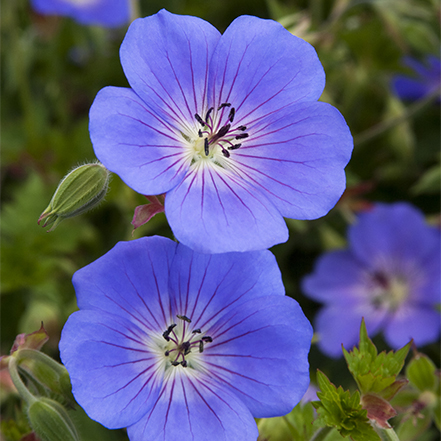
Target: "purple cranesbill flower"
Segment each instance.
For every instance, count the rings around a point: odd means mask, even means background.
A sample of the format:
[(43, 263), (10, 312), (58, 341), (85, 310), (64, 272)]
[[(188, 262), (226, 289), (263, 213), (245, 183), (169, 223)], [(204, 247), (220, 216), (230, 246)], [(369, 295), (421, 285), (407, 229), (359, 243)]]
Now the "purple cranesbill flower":
[(275, 21), (246, 16), (236, 18), (223, 35), (207, 22), (195, 17), (175, 15), (163, 10), (155, 15), (133, 21), (120, 49), (122, 66), (131, 88), (106, 87), (99, 92), (90, 110), (90, 133), (96, 155), (108, 169), (116, 173), (134, 190), (145, 195), (165, 194), (165, 214), (177, 239), (198, 252), (213, 253), (264, 249), (287, 240), (288, 231), (283, 218), (311, 219), (325, 215), (336, 203), (345, 188), (344, 168), (352, 152), (352, 138), (342, 115), (331, 105), (317, 101), (323, 90), (325, 79), (323, 69), (313, 47), (290, 33)]
[(386, 341), (392, 348), (399, 348), (413, 339), (417, 346), (435, 342), (439, 338), (441, 318), (436, 308), (440, 301), (440, 229), (426, 225), (423, 213), (408, 203), (383, 204), (377, 203), (373, 209), (360, 215), (357, 222), (348, 229), (348, 249), (329, 252), (320, 257), (313, 272), (303, 280), (303, 291), (309, 297), (325, 304), (316, 317), (315, 328), (319, 335), (319, 348), (330, 357), (338, 357), (342, 355), (341, 345), (348, 349), (357, 343), (362, 316), (371, 337), (382, 330)]
[(296, 300), (285, 296), (280, 273), (273, 255), (268, 251), (210, 255), (197, 253), (182, 245), (161, 237), (148, 237), (129, 242), (121, 242), (105, 255), (76, 273), (73, 279), (80, 311), (72, 313), (63, 330), (60, 345), (61, 358), (70, 375), (75, 398), (91, 418), (110, 428), (128, 427), (128, 435), (132, 441), (155, 440), (256, 440), (258, 433), (253, 417), (270, 417), (286, 414), (298, 403), (307, 389), (309, 381), (307, 358), (313, 331)]
[(92, 25), (99, 25), (107, 27), (117, 27), (129, 22), (130, 18), (130, 0), (31, 0), (32, 7), (39, 13), (45, 15), (58, 15), (71, 17), (81, 24)]
[(406, 75), (402, 74), (394, 76), (392, 83), (394, 91), (401, 99), (410, 100), (417, 100), (425, 97), (440, 89), (441, 85), (441, 62), (440, 58), (429, 54), (425, 59), (423, 63), (411, 57), (407, 56), (403, 58), (403, 65), (409, 68), (413, 71), (414, 75)]

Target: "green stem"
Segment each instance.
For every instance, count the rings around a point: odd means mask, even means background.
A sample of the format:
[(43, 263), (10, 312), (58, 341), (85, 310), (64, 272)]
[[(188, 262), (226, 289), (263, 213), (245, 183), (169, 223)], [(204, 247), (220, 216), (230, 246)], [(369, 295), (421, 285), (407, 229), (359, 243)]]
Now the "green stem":
[(355, 136), (354, 137), (354, 145), (358, 146), (371, 140), (403, 122), (412, 117), (424, 108), (438, 97), (440, 93), (440, 89), (439, 88), (433, 92), (426, 97), (418, 101), (410, 106), (399, 116), (380, 123)]
[(310, 441), (321, 441), (325, 440), (325, 439), (332, 429), (332, 427), (322, 427), (324, 428), (320, 428), (313, 436)]
[(32, 349), (20, 349), (15, 357), (18, 361), (16, 362), (18, 363), (22, 360), (35, 360), (44, 363), (54, 370), (60, 376), (66, 373), (66, 368), (61, 364), (42, 352)]
[(136, 19), (141, 17), (140, 10), (139, 0), (130, 0), (130, 21), (132, 22)]
[(377, 431), (380, 435), (383, 441), (400, 441), (396, 433), (393, 428), (389, 428), (391, 429), (382, 429)]
[(11, 356), (8, 367), (11, 378), (20, 395), (25, 401), (28, 405), (28, 406), (37, 401), (36, 396), (32, 395), (26, 386), (23, 382), (18, 372), (18, 361), (15, 356)]

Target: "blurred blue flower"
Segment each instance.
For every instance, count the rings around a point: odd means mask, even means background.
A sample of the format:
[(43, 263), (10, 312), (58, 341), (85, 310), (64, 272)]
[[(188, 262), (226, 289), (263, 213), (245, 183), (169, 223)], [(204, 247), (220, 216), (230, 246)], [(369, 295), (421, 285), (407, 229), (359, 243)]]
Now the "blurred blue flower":
[(91, 418), (110, 428), (128, 427), (128, 435), (132, 441), (154, 440), (256, 440), (258, 433), (253, 417), (272, 417), (286, 414), (300, 401), (309, 384), (308, 360), (312, 329), (296, 301), (285, 295), (280, 273), (273, 255), (268, 251), (219, 255), (198, 254), (182, 245), (161, 237), (150, 237), (128, 242), (121, 242), (105, 255), (76, 273), (73, 279), (80, 311), (73, 313), (64, 327), (60, 344), (61, 357), (71, 377), (74, 396)]
[(162, 9), (157, 15), (133, 21), (120, 50), (122, 65), (131, 88), (106, 87), (98, 93), (90, 113), (90, 133), (96, 155), (108, 169), (118, 174), (131, 188), (145, 195), (165, 194), (165, 213), (177, 240), (199, 252), (213, 253), (264, 249), (287, 240), (288, 231), (283, 218), (311, 219), (325, 215), (335, 204), (345, 188), (344, 168), (352, 152), (352, 138), (342, 115), (331, 105), (317, 101), (323, 91), (325, 80), (323, 69), (313, 47), (290, 33), (275, 21), (246, 16), (238, 17), (222, 35), (210, 24), (196, 17), (174, 15)]
[(426, 57), (424, 64), (421, 62), (409, 56), (403, 58), (403, 64), (407, 67), (414, 71), (414, 75), (410, 76), (401, 74), (393, 77), (393, 89), (397, 96), (405, 100), (417, 100), (431, 94), (441, 87), (441, 62), (440, 58), (430, 55)]
[(99, 25), (107, 27), (117, 27), (129, 22), (130, 18), (130, 0), (31, 0), (32, 7), (39, 13), (46, 15), (58, 15), (71, 17), (81, 24), (92, 25)]
[(348, 349), (357, 343), (361, 320), (364, 316), (368, 332), (371, 337), (382, 330), (388, 345), (394, 348), (402, 347), (413, 338), (417, 346), (434, 342), (439, 338), (441, 318), (435, 308), (440, 302), (440, 230), (425, 224), (424, 216), (419, 210), (407, 203), (378, 204), (370, 211), (360, 215), (357, 223), (348, 229), (349, 249), (330, 252), (321, 256), (316, 264), (314, 272), (303, 280), (303, 291), (309, 297), (325, 304), (316, 317), (315, 328), (319, 335), (319, 348), (330, 357), (342, 356), (341, 343)]

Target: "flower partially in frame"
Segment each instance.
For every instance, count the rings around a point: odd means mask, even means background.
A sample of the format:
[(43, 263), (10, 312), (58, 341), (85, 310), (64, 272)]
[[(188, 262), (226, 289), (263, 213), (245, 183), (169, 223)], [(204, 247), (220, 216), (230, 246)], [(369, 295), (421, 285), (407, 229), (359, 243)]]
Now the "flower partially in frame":
[(106, 27), (117, 27), (128, 23), (130, 19), (130, 0), (31, 0), (32, 7), (39, 13), (45, 15), (54, 15), (67, 16), (82, 24), (89, 25), (100, 25)]
[(326, 354), (332, 357), (342, 356), (341, 344), (348, 350), (358, 341), (358, 331), (363, 316), (370, 336), (382, 331), (386, 341), (392, 348), (402, 347), (412, 339), (418, 346), (438, 341), (440, 334), (441, 319), (437, 306), (440, 302), (440, 232), (438, 228), (426, 225), (423, 213), (408, 203), (385, 204), (377, 203), (373, 209), (360, 215), (356, 223), (350, 227), (348, 233), (349, 249), (328, 252), (319, 258), (313, 272), (303, 280), (303, 291), (308, 297), (325, 304), (316, 317), (315, 328), (319, 336), (319, 347)]
[(414, 73), (407, 75), (403, 74), (395, 75), (392, 80), (393, 89), (397, 96), (404, 100), (416, 100), (424, 98), (438, 90), (438, 95), (441, 87), (441, 62), (440, 58), (433, 55), (426, 56), (423, 62), (409, 56), (403, 58), (403, 65), (409, 68)]
[(90, 134), (96, 155), (107, 168), (116, 173), (134, 190), (145, 195), (165, 194), (165, 213), (176, 239), (198, 252), (215, 253), (266, 249), (289, 238), (284, 218), (311, 219), (325, 215), (335, 204), (345, 189), (344, 169), (352, 152), (352, 138), (343, 117), (332, 105), (317, 101), (323, 91), (325, 80), (324, 72), (313, 46), (290, 33), (275, 21), (246, 16), (237, 17), (222, 36), (211, 24), (195, 17), (175, 15), (163, 10), (155, 15), (133, 21), (120, 49), (121, 63), (131, 88), (106, 87), (98, 93), (90, 112)]
[(63, 330), (60, 345), (61, 358), (71, 376), (74, 397), (91, 418), (110, 428), (128, 427), (128, 434), (131, 441), (188, 439), (193, 441), (228, 440), (255, 441), (258, 435), (254, 417), (271, 417), (287, 414), (300, 400), (310, 384), (307, 359), (313, 330), (297, 302), (285, 295), (280, 273), (273, 255), (268, 250), (245, 253), (199, 254), (182, 245), (161, 237), (148, 237), (129, 242), (120, 242), (111, 251), (76, 273), (73, 279), (80, 311), (72, 313)]

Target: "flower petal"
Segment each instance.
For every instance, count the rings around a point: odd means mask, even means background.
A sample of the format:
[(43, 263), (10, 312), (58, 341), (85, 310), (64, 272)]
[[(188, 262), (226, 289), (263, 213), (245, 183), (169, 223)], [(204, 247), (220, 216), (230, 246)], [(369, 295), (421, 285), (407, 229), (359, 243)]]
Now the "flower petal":
[(176, 249), (176, 243), (168, 239), (160, 237), (150, 237), (128, 242), (119, 242), (114, 248), (94, 262), (76, 272), (73, 278), (79, 308), (107, 312), (131, 321), (142, 329), (162, 331), (169, 325), (170, 309), (168, 291), (168, 281), (170, 264)]
[(320, 302), (331, 304), (349, 305), (347, 303), (359, 302), (366, 294), (368, 287), (363, 285), (363, 274), (366, 270), (357, 260), (351, 252), (346, 250), (339, 250), (326, 253), (319, 257), (315, 265), (314, 272), (302, 279), (302, 290), (306, 296)]
[(310, 324), (296, 301), (286, 296), (271, 296), (256, 298), (245, 303), (222, 316), (207, 332), (214, 340), (204, 349), (204, 360), (211, 375), (233, 390), (250, 410), (254, 417), (271, 417), (285, 415), (298, 403), (305, 393), (309, 384), (309, 373), (308, 356), (313, 332)]
[(181, 244), (177, 246), (177, 251), (170, 270), (170, 287), (169, 291), (172, 304), (177, 313), (192, 318), (192, 327), (206, 329), (223, 315), (244, 302), (263, 296), (275, 295), (284, 296), (284, 289), (279, 268), (273, 254), (266, 250), (246, 253), (229, 253), (214, 255), (196, 253)]
[(339, 306), (328, 306), (321, 309), (318, 313), (315, 319), (314, 328), (319, 336), (318, 345), (321, 351), (330, 357), (337, 358), (343, 356), (342, 345), (349, 351), (359, 341), (359, 333), (362, 317), (364, 317), (368, 333), (371, 338), (379, 331), (380, 326), (384, 323), (387, 318), (385, 312), (380, 310), (376, 311), (366, 306), (361, 305), (357, 308), (350, 307), (344, 310)]
[(249, 441), (255, 441), (258, 435), (257, 427), (249, 411), (240, 400), (225, 388), (221, 387), (210, 379), (203, 375), (192, 376), (181, 367), (177, 367), (170, 378), (166, 381), (156, 404), (148, 414), (138, 423), (128, 428), (129, 438), (133, 441), (143, 441), (147, 439), (158, 441), (178, 440), (199, 441), (228, 441), (232, 440)]
[[(406, 263), (425, 259), (427, 255), (435, 249), (439, 250), (439, 240), (435, 240), (433, 229), (428, 227), (422, 213), (417, 209), (407, 203), (384, 204), (378, 203), (371, 211), (360, 214), (358, 222), (349, 229), (348, 235), (351, 248), (357, 257), (371, 267), (378, 266), (384, 270), (386, 260), (392, 264), (400, 262), (401, 266), (406, 270)], [(392, 273), (396, 272), (396, 268), (390, 268)]]
[(152, 16), (135, 20), (131, 25), (122, 44), (120, 52), (122, 65), (126, 76), (132, 88), (145, 102), (148, 108), (169, 124), (175, 125), (198, 127), (194, 115), (198, 112), (206, 111), (208, 68), (213, 51), (220, 37), (220, 33), (209, 23), (197, 17), (174, 15), (164, 9)]
[(219, 253), (233, 251), (249, 251), (265, 249), (288, 239), (288, 231), (283, 218), (271, 202), (246, 182), (232, 173), (224, 169), (220, 172), (214, 168), (218, 165), (203, 165), (198, 170), (192, 169), (180, 184), (168, 193), (165, 200), (165, 213), (176, 238), (194, 250), (204, 253)]
[(210, 102), (213, 107), (228, 101), (236, 110), (237, 117), (244, 125), (249, 120), (254, 120), (295, 102), (308, 101), (316, 101), (323, 91), (325, 80), (324, 71), (313, 47), (303, 40), (294, 36), (277, 22), (249, 16), (242, 16), (235, 19), (222, 36), (217, 46), (210, 64)]
[(421, 346), (430, 343), (436, 342), (440, 336), (441, 320), (439, 312), (429, 307), (405, 304), (401, 307), (389, 320), (385, 328), (384, 333), (386, 341), (394, 348), (399, 348), (405, 345), (412, 339), (417, 346)]
[(149, 410), (157, 398), (162, 384), (163, 376), (162, 370), (158, 375), (155, 368), (156, 356), (149, 351), (147, 344), (149, 337), (142, 329), (122, 318), (100, 311), (79, 311), (70, 316), (63, 330), (60, 345), (61, 358), (70, 375), (73, 393), (76, 399), (90, 417), (109, 428), (121, 428), (135, 423)]
[(98, 92), (90, 111), (90, 134), (96, 156), (109, 170), (116, 173), (134, 190), (147, 195), (164, 193), (181, 181), (189, 166), (189, 162), (185, 158), (184, 139), (177, 129), (166, 123), (143, 102), (141, 98), (128, 88), (107, 87)]
[(263, 119), (257, 124), (249, 124), (245, 122), (249, 136), (239, 149), (232, 151), (231, 155), (238, 171), (244, 179), (251, 183), (271, 200), (284, 217), (300, 219), (312, 219), (325, 215), (336, 203), (345, 189), (345, 176), (344, 169), (350, 158), (353, 145), (352, 138), (348, 126), (339, 112), (329, 104), (319, 102), (317, 103), (300, 103), (290, 106)]

